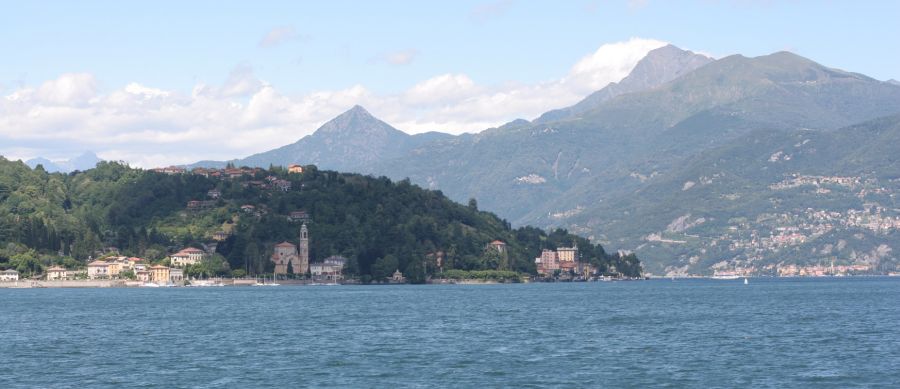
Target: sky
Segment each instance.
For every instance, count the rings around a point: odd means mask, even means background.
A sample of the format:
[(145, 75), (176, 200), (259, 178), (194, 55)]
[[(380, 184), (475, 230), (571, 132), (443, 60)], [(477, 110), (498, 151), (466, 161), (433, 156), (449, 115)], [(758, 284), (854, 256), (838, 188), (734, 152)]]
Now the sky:
[(533, 119), (547, 110), (568, 106), (609, 83), (619, 81), (649, 50), (669, 44), (717, 58), (735, 54), (758, 56), (786, 49), (831, 67), (857, 72), (882, 80), (900, 79), (900, 2), (704, 0), (542, 1), (511, 0), (432, 2), (396, 1), (241, 1), (25, 1), (0, 3), (0, 154), (12, 160), (41, 156), (54, 160), (70, 158), (90, 149), (106, 160), (121, 160), (139, 168), (238, 158), (294, 142), (357, 103), (388, 123), (408, 133), (439, 131), (451, 133), (476, 132), (519, 118)]

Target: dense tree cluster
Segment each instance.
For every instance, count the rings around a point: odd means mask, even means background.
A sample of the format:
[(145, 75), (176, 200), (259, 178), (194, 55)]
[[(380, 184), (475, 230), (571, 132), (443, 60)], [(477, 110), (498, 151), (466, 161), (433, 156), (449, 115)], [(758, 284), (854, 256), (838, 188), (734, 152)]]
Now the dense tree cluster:
[[(613, 268), (628, 276), (640, 276), (640, 264), (636, 257), (605, 253), (602, 247), (563, 230), (548, 232), (530, 227), (512, 229), (510, 223), (478, 208), (474, 200), (463, 206), (449, 200), (439, 191), (424, 190), (406, 180), (392, 183), (389, 179), (319, 170), (310, 165), (303, 174), (290, 174), (278, 166), (239, 178), (210, 178), (192, 173), (170, 175), (135, 169), (115, 162), (104, 162), (89, 171), (50, 175), (39, 166), (32, 170), (22, 163), (0, 159), (0, 267), (15, 267), (29, 274), (51, 264), (79, 265), (114, 248), (123, 254), (162, 261), (173, 250), (209, 242), (215, 232), (228, 230), (228, 238), (218, 244), (216, 256), (202, 267), (187, 269), (189, 274), (260, 274), (273, 271), (269, 259), (274, 244), (283, 240), (297, 243), (300, 223), (286, 217), (293, 211), (303, 210), (309, 215), (310, 257), (318, 261), (335, 254), (348, 258), (347, 271), (366, 280), (386, 278), (399, 269), (413, 282), (419, 282), (441, 270), (481, 271), (490, 270), (535, 273), (533, 260), (542, 250), (578, 244), (584, 261), (590, 261), (604, 273)], [(291, 190), (284, 191), (267, 184), (267, 176), (291, 182)], [(493, 239), (507, 242), (507, 252), (502, 255), (487, 247)], [(210, 201), (200, 209), (190, 209), (185, 205), (192, 200)], [(214, 188), (222, 195), (213, 201), (206, 194)], [(240, 208), (252, 204), (252, 211)]]

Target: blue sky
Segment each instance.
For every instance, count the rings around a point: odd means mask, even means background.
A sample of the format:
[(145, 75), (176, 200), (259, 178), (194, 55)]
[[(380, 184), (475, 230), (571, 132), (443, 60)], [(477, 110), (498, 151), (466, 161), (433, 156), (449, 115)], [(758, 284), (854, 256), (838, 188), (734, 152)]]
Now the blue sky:
[[(574, 85), (573, 67), (606, 45), (638, 38), (663, 42), (718, 57), (736, 53), (755, 56), (787, 49), (826, 65), (865, 74), (882, 80), (900, 77), (899, 2), (795, 1), (588, 1), (554, 2), (502, 0), (494, 1), (415, 2), (411, 1), (247, 2), (203, 1), (101, 1), (19, 2), (3, 4), (0, 14), (0, 51), (5, 59), (0, 67), (0, 96), (19, 96), (17, 107), (0, 107), (7, 115), (5, 131), (0, 120), (0, 154), (24, 158), (40, 155), (61, 158), (91, 148), (103, 157), (128, 160), (138, 165), (187, 162), (167, 149), (210, 136), (254, 137), (200, 152), (210, 158), (236, 157), (295, 141), (335, 114), (358, 102), (403, 131), (471, 132), (518, 117), (532, 118), (544, 111), (570, 104), (600, 84)], [(167, 116), (167, 105), (176, 104), (184, 116), (222, 118), (235, 103), (247, 120), (237, 128), (216, 130), (197, 122)], [(35, 125), (35, 137), (11, 134), (12, 128), (28, 128), (40, 95), (53, 103), (38, 110), (45, 120)], [(130, 96), (144, 96), (143, 101), (126, 103), (115, 94), (131, 85)], [(433, 88), (458, 100), (481, 103), (464, 105), (437, 98)], [(549, 93), (546, 85), (569, 80), (569, 88)], [(601, 84), (622, 77), (615, 71), (598, 79)], [(527, 94), (549, 96), (521, 102), (514, 99)], [(122, 115), (103, 118), (111, 103)], [(130, 137), (141, 139), (142, 149), (126, 143)], [(642, 42), (627, 50), (646, 51), (649, 46)], [(615, 66), (633, 64), (627, 55)], [(102, 140), (82, 141), (93, 134)]]

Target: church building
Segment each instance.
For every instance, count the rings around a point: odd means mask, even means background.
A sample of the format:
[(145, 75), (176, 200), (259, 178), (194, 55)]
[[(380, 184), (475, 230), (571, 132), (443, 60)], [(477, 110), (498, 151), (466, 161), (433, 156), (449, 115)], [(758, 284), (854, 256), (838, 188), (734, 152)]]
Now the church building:
[(309, 243), (308, 230), (305, 222), (301, 227), (299, 247), (289, 242), (283, 242), (276, 245), (272, 256), (271, 261), (275, 263), (275, 274), (287, 274), (289, 267), (294, 274), (306, 274), (309, 269)]

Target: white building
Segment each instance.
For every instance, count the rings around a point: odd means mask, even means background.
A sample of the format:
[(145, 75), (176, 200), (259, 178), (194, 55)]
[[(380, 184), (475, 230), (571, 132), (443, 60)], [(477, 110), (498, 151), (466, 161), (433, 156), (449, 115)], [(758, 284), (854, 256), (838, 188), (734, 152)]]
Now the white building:
[(325, 259), (324, 261), (310, 264), (310, 272), (314, 279), (321, 279), (337, 281), (343, 279), (342, 272), (346, 262), (346, 258), (339, 256), (332, 256)]
[(46, 269), (46, 280), (66, 280), (69, 276), (67, 269), (59, 266), (54, 266)]
[(9, 269), (2, 272), (0, 272), (0, 281), (5, 282), (18, 281), (19, 277), (19, 273), (15, 270), (13, 269)]
[(175, 267), (183, 267), (187, 265), (192, 265), (201, 262), (205, 254), (202, 250), (196, 248), (190, 247), (180, 251), (177, 253), (170, 255), (170, 264)]
[(105, 279), (109, 278), (109, 264), (106, 262), (97, 260), (92, 262), (87, 265), (89, 279)]

